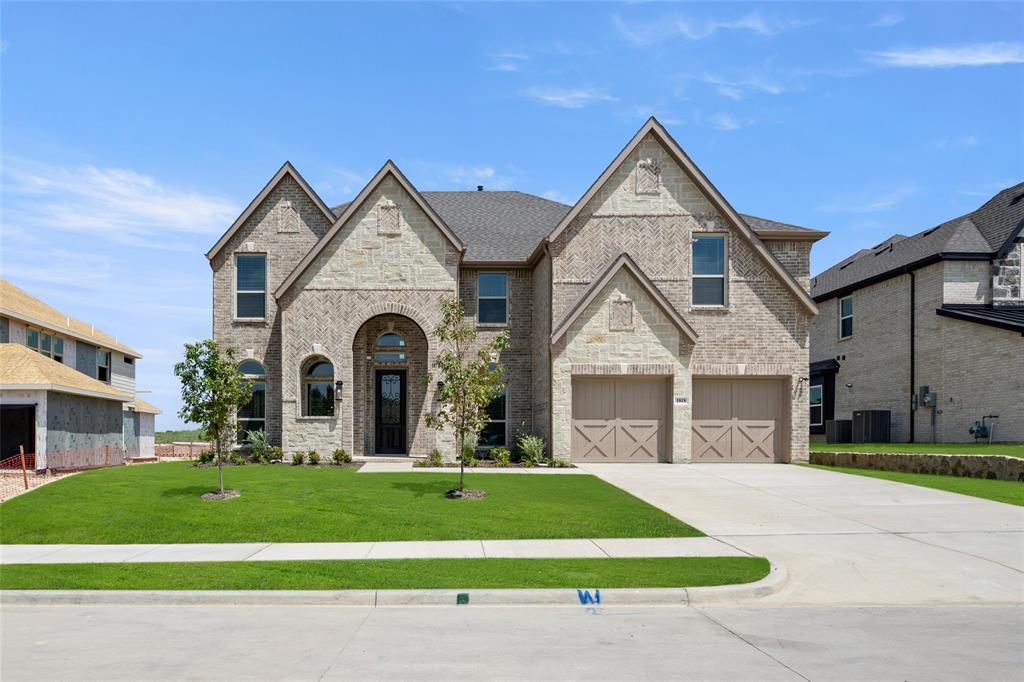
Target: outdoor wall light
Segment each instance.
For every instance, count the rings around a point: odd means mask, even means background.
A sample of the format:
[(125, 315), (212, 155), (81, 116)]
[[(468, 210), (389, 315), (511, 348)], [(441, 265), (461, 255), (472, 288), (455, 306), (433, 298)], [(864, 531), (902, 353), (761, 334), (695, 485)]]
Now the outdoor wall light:
[(335, 401), (342, 401), (343, 391), (343, 381), (335, 381)]
[(442, 381), (438, 381), (436, 385), (437, 389), (437, 391), (439, 391), (443, 390), (444, 386), (444, 382)]

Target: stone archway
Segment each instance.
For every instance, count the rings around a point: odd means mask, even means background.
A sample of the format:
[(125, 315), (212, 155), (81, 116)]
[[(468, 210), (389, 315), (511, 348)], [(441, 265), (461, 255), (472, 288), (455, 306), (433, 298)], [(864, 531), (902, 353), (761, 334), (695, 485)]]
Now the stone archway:
[[(352, 340), (352, 403), (353, 449), (356, 455), (392, 455), (426, 454), (436, 443), (435, 432), (426, 425), (425, 419), (433, 398), (433, 387), (424, 383), (424, 378), (429, 370), (430, 352), (428, 337), (420, 324), (409, 316), (393, 312), (383, 312), (370, 317), (359, 327)], [(398, 411), (402, 419), (400, 427), (393, 419)], [(392, 343), (397, 336), (404, 345), (397, 346)], [(390, 343), (385, 347), (378, 347), (378, 341)], [(401, 390), (400, 404), (395, 404)]]

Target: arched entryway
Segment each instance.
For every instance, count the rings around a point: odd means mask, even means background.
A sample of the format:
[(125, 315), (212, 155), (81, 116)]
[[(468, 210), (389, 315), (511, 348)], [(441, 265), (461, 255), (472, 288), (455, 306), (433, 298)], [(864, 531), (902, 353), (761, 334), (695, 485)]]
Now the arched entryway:
[(428, 408), (428, 386), (423, 382), (428, 369), (428, 340), (420, 326), (410, 318), (398, 314), (388, 313), (369, 318), (360, 328), (353, 340), (353, 448), (367, 455), (402, 455), (427, 452), (434, 444), (433, 432), (424, 423)]

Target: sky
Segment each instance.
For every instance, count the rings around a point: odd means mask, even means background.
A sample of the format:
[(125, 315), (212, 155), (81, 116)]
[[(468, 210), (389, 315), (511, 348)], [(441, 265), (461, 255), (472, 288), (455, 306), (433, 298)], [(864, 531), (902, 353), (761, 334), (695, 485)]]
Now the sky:
[(157, 429), (178, 427), (179, 389), (172, 371), (185, 343), (211, 336), (211, 272), (204, 255), (286, 159), (291, 161), (330, 206), (351, 199), (387, 159), (393, 159), (419, 189), (517, 189), (573, 204), (650, 115), (657, 116), (738, 211), (832, 232), (812, 250), (812, 273), (894, 233), (911, 234), (972, 210), (1001, 188), (1024, 180), (1024, 3), (697, 4), (271, 3), (2, 3), (0, 16), (0, 275), (72, 316), (86, 320), (144, 353), (136, 377), (144, 398), (161, 408)]

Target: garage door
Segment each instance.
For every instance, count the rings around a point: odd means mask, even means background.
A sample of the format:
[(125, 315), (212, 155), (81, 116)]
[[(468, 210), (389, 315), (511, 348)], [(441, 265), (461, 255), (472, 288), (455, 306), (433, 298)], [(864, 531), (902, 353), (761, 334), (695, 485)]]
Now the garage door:
[(666, 417), (669, 398), (669, 380), (665, 378), (594, 377), (573, 379), (573, 401), (571, 455), (574, 461), (589, 462), (658, 462), (668, 447), (668, 423)]
[(783, 416), (786, 405), (783, 380), (724, 379), (693, 379), (693, 402), (691, 459), (695, 462), (777, 462), (783, 441)]

